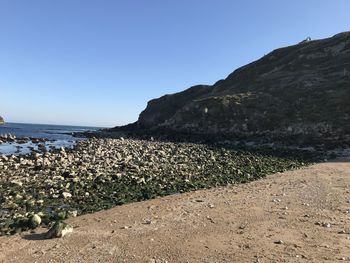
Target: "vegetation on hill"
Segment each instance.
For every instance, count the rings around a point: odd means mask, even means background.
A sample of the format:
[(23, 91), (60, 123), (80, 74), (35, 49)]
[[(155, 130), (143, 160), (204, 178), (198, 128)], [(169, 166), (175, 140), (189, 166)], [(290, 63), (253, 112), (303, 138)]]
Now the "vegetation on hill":
[(147, 132), (152, 133), (159, 131), (166, 133), (176, 132), (218, 138), (235, 139), (239, 138), (258, 139), (268, 142), (286, 140), (293, 144), (304, 144), (323, 143), (329, 141), (333, 143), (346, 144), (350, 145), (350, 101), (350, 32), (345, 32), (326, 39), (309, 41), (304, 41), (295, 45), (275, 50), (258, 60), (236, 70), (225, 79), (219, 81), (211, 86), (199, 85), (178, 93), (164, 96), (150, 101), (135, 124), (128, 127), (143, 133)]

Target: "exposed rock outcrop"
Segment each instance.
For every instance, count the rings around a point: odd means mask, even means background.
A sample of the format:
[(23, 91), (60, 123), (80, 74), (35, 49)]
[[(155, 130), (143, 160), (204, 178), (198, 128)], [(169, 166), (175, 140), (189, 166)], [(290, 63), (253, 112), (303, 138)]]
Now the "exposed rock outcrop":
[(333, 140), (350, 141), (350, 32), (344, 32), (327, 39), (303, 41), (295, 45), (275, 50), (258, 60), (236, 70), (225, 79), (217, 82), (211, 86), (200, 85), (192, 87), (182, 92), (161, 97), (150, 101), (136, 123), (127, 127), (150, 132), (165, 131), (218, 137), (222, 136), (229, 139), (246, 138), (259, 138), (265, 141), (272, 141), (278, 139), (292, 138), (293, 142), (298, 144)]

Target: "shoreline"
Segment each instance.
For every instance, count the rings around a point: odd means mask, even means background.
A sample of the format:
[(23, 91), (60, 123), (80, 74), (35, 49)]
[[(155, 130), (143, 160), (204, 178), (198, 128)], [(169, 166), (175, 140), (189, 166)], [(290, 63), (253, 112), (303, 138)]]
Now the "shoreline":
[(161, 196), (207, 188), (247, 182), (261, 178), (269, 174), (302, 167), (313, 162), (318, 155), (307, 151), (272, 149), (242, 149), (226, 146), (219, 146), (189, 143), (180, 143), (122, 139), (89, 139), (78, 142), (76, 146), (70, 150), (61, 149), (42, 153), (38, 153), (25, 156), (0, 156), (0, 177), (1, 183), (0, 196), (2, 205), (0, 211), (0, 233), (5, 234), (12, 234), (29, 229), (28, 221), (32, 215), (37, 214), (42, 218), (42, 225), (47, 226), (55, 220), (93, 212), (132, 202), (150, 199)]
[(10, 135), (4, 134), (6, 135), (0, 135), (0, 155), (10, 156), (13, 155), (20, 157), (23, 157), (38, 153), (51, 152), (63, 147), (69, 149), (73, 148), (77, 141), (84, 139), (82, 138), (76, 138), (60, 140), (60, 139), (39, 138), (33, 137), (17, 137), (13, 135), (9, 134)]
[(53, 148), (68, 147), (72, 147), (75, 141), (83, 139), (76, 136), (74, 138), (73, 133), (75, 132), (91, 130), (96, 130), (97, 128), (92, 127), (57, 125), (18, 123), (6, 123), (5, 125), (0, 127), (0, 154), (14, 154), (19, 155), (22, 153), (29, 154), (33, 149), (36, 151), (49, 150)]

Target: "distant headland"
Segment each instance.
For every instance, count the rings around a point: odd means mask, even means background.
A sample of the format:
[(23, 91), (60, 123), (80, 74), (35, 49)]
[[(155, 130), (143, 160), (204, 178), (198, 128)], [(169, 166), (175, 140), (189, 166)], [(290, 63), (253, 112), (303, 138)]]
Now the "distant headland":
[(2, 119), (4, 118), (0, 116), (0, 125), (5, 123), (4, 119)]

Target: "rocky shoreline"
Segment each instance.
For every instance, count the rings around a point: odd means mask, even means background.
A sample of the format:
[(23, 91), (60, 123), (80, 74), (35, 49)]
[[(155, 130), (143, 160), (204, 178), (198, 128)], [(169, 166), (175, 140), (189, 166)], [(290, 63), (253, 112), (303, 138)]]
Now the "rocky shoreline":
[(29, 137), (18, 137), (18, 138), (14, 135), (8, 134), (0, 135), (0, 154), (9, 155), (13, 154), (17, 156), (21, 156), (26, 155), (33, 153), (44, 153), (50, 151), (56, 150), (62, 147), (70, 148), (71, 149), (75, 144), (77, 140), (81, 140), (83, 138), (73, 138), (70, 140), (57, 140), (45, 138)]
[(61, 149), (19, 156), (0, 156), (0, 235), (9, 235), (38, 226), (31, 221), (39, 216), (41, 225), (48, 226), (55, 220), (92, 212), (131, 202), (144, 200), (161, 196), (180, 193), (205, 188), (247, 182), (263, 177), (268, 174), (294, 169), (304, 166), (314, 161), (319, 157), (318, 153), (309, 151), (274, 149), (268, 147), (251, 149), (221, 145), (213, 145), (193, 143), (163, 142), (149, 140), (117, 139), (98, 139), (92, 138), (78, 142), (74, 149)]
[(37, 144), (38, 143), (43, 143), (49, 141), (48, 139), (44, 138), (25, 137), (18, 138), (14, 135), (8, 134), (3, 134), (5, 135), (0, 135), (0, 145), (1, 143), (10, 142), (15, 142), (19, 144), (22, 144), (30, 142), (33, 143)]
[(121, 137), (140, 140), (154, 140), (161, 141), (184, 142), (211, 144), (229, 144), (241, 147), (249, 146), (260, 147), (271, 147), (276, 149), (280, 148), (305, 149), (312, 149), (321, 152), (341, 152), (350, 148), (350, 136), (348, 133), (344, 134), (338, 134), (328, 131), (326, 134), (318, 133), (311, 128), (305, 131), (301, 130), (295, 131), (280, 131), (273, 133), (269, 132), (253, 133), (247, 132), (244, 134), (206, 134), (195, 132), (174, 131), (166, 128), (156, 128), (152, 129), (140, 128), (136, 122), (128, 125), (94, 131), (82, 132), (78, 132), (71, 134), (75, 137), (86, 138), (111, 138), (116, 139)]

